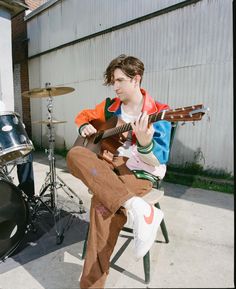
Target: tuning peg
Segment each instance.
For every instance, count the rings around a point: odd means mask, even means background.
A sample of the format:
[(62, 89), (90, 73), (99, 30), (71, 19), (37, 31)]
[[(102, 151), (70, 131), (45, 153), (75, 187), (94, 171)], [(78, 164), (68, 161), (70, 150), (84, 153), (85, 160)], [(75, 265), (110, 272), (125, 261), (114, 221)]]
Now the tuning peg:
[(192, 122), (193, 126), (195, 126), (195, 121)]
[(207, 110), (206, 116), (207, 114), (207, 121), (210, 122), (210, 119), (209, 108)]
[(50, 88), (51, 87), (51, 83), (50, 82), (46, 82), (45, 85), (46, 88)]
[(182, 125), (182, 126), (186, 124), (185, 120), (181, 125)]
[(210, 113), (209, 115), (210, 110), (208, 106), (207, 108), (205, 108), (206, 113), (207, 121), (210, 122)]

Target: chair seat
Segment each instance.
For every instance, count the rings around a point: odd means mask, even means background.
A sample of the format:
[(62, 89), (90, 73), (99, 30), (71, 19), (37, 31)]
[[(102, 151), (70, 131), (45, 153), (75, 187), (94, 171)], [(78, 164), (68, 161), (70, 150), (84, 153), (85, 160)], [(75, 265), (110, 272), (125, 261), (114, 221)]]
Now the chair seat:
[(153, 188), (151, 191), (144, 196), (142, 198), (148, 203), (152, 205), (153, 205), (159, 202), (164, 195), (164, 191), (162, 190)]
[[(144, 196), (141, 198), (144, 200), (148, 203), (152, 205), (154, 205), (159, 202), (164, 195), (164, 191), (159, 189), (152, 188), (152, 190)], [(132, 222), (129, 218), (129, 216), (127, 213), (127, 220), (125, 224), (124, 225), (125, 228), (132, 228)]]

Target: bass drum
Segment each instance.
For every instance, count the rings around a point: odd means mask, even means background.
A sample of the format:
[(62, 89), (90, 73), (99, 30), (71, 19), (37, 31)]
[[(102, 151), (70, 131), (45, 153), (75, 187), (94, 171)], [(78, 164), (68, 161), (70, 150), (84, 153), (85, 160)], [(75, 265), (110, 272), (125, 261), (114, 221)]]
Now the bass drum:
[(29, 216), (29, 209), (23, 197), (20, 189), (19, 189), (13, 184), (6, 180), (0, 179), (0, 260), (4, 260), (10, 255), (11, 255), (23, 239), (26, 234)]

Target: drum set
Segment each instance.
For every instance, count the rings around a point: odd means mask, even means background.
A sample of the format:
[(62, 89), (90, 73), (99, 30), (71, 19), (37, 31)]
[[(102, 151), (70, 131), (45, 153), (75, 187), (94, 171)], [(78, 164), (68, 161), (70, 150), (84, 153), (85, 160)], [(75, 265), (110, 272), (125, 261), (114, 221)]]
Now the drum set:
[(61, 210), (58, 206), (58, 190), (61, 189), (70, 199), (77, 198), (79, 205), (79, 213), (85, 213), (83, 203), (79, 196), (57, 175), (54, 150), (55, 142), (54, 125), (66, 122), (53, 120), (53, 97), (72, 92), (74, 89), (70, 87), (51, 87), (50, 83), (46, 83), (43, 89), (39, 88), (24, 92), (22, 95), (29, 98), (40, 98), (47, 97), (48, 105), (47, 103), (48, 116), (47, 120), (38, 121), (34, 123), (46, 125), (48, 129), (48, 141), (49, 147), (44, 151), (48, 154), (49, 170), (41, 187), (39, 193), (29, 200), (28, 196), (13, 183), (13, 178), (11, 174), (15, 166), (29, 155), (34, 149), (33, 143), (28, 136), (23, 123), (20, 117), (17, 113), (9, 111), (0, 112), (0, 263), (8, 258), (16, 249), (26, 236), (28, 232), (35, 230), (35, 223), (42, 207), (45, 209), (53, 216), (56, 234), (56, 243), (61, 244), (64, 238), (64, 229), (60, 223)]

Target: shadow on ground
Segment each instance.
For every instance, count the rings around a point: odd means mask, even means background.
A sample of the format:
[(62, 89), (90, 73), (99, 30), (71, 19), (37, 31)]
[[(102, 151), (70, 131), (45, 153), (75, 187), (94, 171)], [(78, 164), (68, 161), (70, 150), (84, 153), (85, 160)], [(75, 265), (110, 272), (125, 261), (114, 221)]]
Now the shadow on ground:
[[(88, 213), (82, 214), (78, 211), (78, 206), (75, 211), (71, 205), (71, 210), (65, 210), (69, 206), (68, 202), (64, 200), (64, 209), (58, 209), (56, 214), (49, 212), (42, 204), (37, 211), (36, 217), (33, 223), (30, 221), (31, 213), (25, 225), (29, 224), (33, 224), (33, 228), (29, 230), (26, 234), (21, 234), (22, 238), (9, 245), (5, 248), (7, 253), (10, 248), (13, 251), (10, 255), (0, 266), (0, 273), (4, 273), (18, 266), (23, 265), (49, 255), (54, 252), (63, 250), (65, 247), (66, 251), (70, 245), (84, 241), (88, 227)], [(58, 242), (58, 236), (63, 235), (62, 242)], [(19, 240), (19, 244), (17, 247), (16, 245)]]

